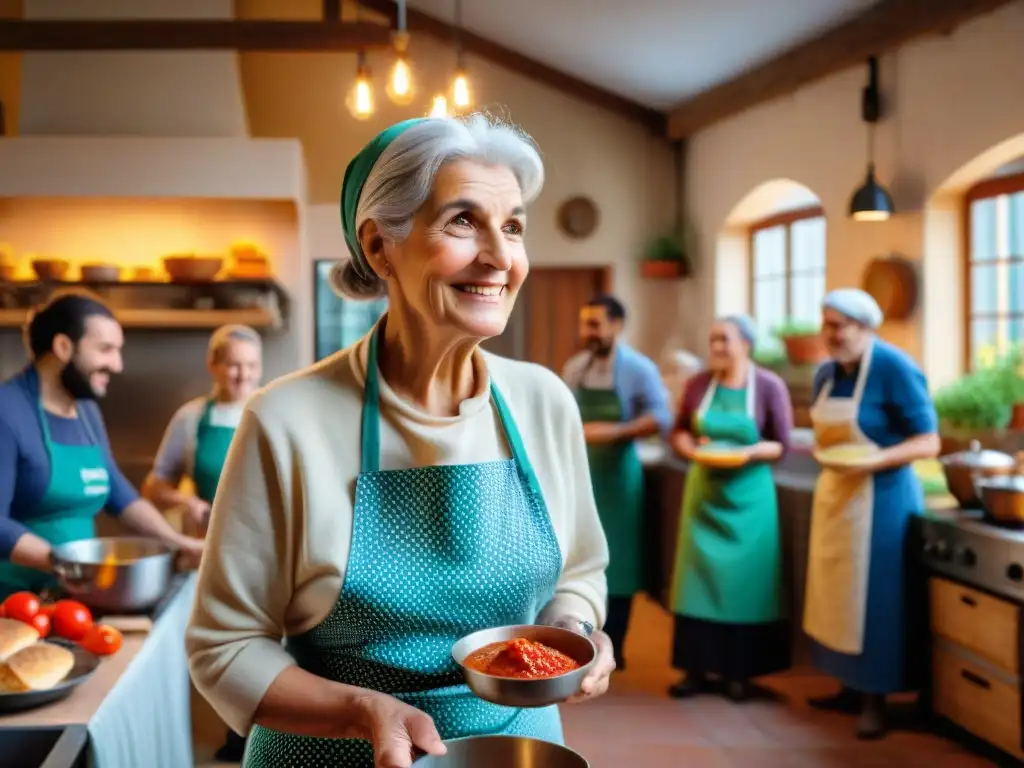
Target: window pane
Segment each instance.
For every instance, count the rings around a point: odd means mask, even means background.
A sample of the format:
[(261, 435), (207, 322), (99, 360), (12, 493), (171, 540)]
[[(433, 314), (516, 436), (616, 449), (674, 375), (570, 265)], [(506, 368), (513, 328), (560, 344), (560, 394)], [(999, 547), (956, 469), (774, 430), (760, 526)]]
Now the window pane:
[(1008, 321), (1009, 325), (1008, 330), (1008, 340), (1010, 345), (1015, 346), (1020, 345), (1024, 340), (1024, 315), (1012, 317)]
[(783, 275), (785, 270), (786, 227), (782, 225), (755, 231), (753, 238), (753, 259), (755, 279), (761, 277)]
[[(1009, 311), (1012, 313), (1019, 313), (1024, 312), (1024, 262), (1016, 261), (1008, 265), (1009, 276), (1008, 299)], [(1024, 225), (1024, 219), (1020, 222)]]
[(792, 305), (790, 315), (792, 320), (802, 323), (819, 323), (821, 312), (821, 306), (825, 293), (825, 274), (812, 274), (810, 275), (794, 275), (790, 278), (791, 282), (791, 293)]
[(998, 297), (998, 266), (993, 262), (988, 264), (980, 264), (972, 266), (971, 283), (971, 301), (970, 310), (971, 314), (992, 314), (998, 312), (999, 308)]
[(997, 238), (996, 198), (975, 201), (971, 205), (971, 259), (975, 262), (996, 259)]
[(824, 217), (817, 217), (812, 219), (806, 219), (795, 222), (791, 225), (791, 268), (793, 272), (815, 270), (824, 270), (826, 263), (826, 221)]
[(974, 367), (988, 367), (994, 362), (998, 353), (998, 320), (973, 320), (971, 324), (971, 345)]
[(1008, 237), (1009, 255), (1024, 258), (1024, 192), (1019, 192), (1010, 196), (1009, 211), (1009, 230)]
[(779, 277), (764, 278), (755, 282), (754, 289), (754, 308), (753, 315), (759, 329), (762, 333), (768, 333), (785, 322), (786, 318), (785, 295), (786, 279), (783, 275)]

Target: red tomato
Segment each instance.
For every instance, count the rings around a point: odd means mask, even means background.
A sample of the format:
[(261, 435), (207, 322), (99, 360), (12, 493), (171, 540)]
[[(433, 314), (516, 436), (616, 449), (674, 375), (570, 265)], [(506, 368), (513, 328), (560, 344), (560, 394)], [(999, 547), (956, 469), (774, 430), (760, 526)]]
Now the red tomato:
[(91, 627), (79, 642), (82, 648), (95, 655), (110, 655), (116, 653), (123, 646), (123, 636), (116, 628), (100, 624)]
[(0, 604), (0, 618), (6, 618), (6, 612), (3, 605), (4, 604)]
[(40, 609), (40, 600), (35, 594), (23, 591), (12, 594), (3, 602), (4, 613), (6, 618), (22, 621), (26, 623), (30, 623), (35, 615), (39, 613)]
[(47, 614), (40, 612), (35, 615), (29, 623), (38, 631), (41, 638), (45, 638), (49, 635), (51, 627), (51, 619)]
[(79, 602), (70, 600), (60, 600), (55, 605), (52, 618), (52, 630), (58, 636), (73, 641), (80, 641), (93, 625), (93, 618), (88, 608)]
[(55, 609), (55, 603), (45, 603), (41, 605), (40, 612), (46, 615), (47, 617), (52, 619)]

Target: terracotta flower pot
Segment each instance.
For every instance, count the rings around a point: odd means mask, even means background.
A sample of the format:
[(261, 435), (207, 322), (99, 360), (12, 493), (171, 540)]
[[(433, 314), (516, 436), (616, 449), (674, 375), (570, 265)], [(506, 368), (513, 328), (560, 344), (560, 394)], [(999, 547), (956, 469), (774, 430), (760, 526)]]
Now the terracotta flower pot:
[(1008, 428), (1014, 430), (1024, 431), (1024, 402), (1020, 402), (1013, 405), (1011, 420)]
[(817, 364), (825, 360), (828, 356), (827, 349), (820, 335), (816, 334), (787, 336), (782, 339), (785, 345), (787, 357), (791, 365), (800, 366)]
[(689, 266), (686, 262), (675, 260), (646, 260), (641, 263), (641, 275), (645, 278), (662, 279), (683, 278), (688, 277), (690, 273)]

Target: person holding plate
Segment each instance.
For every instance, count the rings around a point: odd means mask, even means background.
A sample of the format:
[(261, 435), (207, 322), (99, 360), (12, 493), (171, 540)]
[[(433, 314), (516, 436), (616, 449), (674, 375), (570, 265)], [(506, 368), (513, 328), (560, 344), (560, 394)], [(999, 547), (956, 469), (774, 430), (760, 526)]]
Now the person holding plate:
[[(814, 492), (803, 628), (814, 641), (814, 666), (839, 680), (844, 688), (836, 695), (810, 701), (813, 707), (859, 713), (858, 737), (877, 738), (885, 734), (885, 695), (912, 689), (914, 682), (908, 658), (909, 615), (913, 601), (907, 599), (907, 537), (910, 518), (922, 511), (925, 499), (911, 462), (938, 456), (941, 447), (937, 417), (924, 374), (907, 353), (875, 337), (884, 317), (873, 297), (858, 289), (839, 289), (828, 294), (823, 303), (822, 333), (832, 359), (821, 366), (815, 377), (811, 413), (818, 461), (823, 465)], [(856, 457), (829, 460), (829, 453)]]
[(669, 690), (674, 697), (684, 697), (705, 690), (708, 674), (722, 678), (727, 695), (736, 700), (747, 698), (750, 679), (784, 669), (789, 665), (789, 632), (784, 610), (776, 491), (770, 464), (786, 453), (794, 421), (787, 385), (775, 374), (752, 363), (751, 357), (756, 331), (750, 318), (734, 315), (715, 322), (710, 333), (708, 369), (688, 380), (671, 443), (676, 453), (689, 460), (675, 562), (672, 604), (674, 618), (673, 666), (686, 672), (685, 679)]
[(491, 704), (471, 694), (451, 653), (456, 641), (480, 630), (517, 624), (552, 624), (590, 636), (599, 658), (582, 683), (581, 699), (604, 694), (615, 666), (612, 645), (604, 631), (608, 550), (591, 489), (582, 422), (570, 389), (549, 369), (488, 354), (479, 344), (503, 332), (529, 269), (526, 245), (527, 207), (540, 193), (545, 172), (537, 148), (519, 129), (479, 114), (468, 117), (410, 119), (380, 132), (348, 165), (342, 186), (340, 212), (350, 257), (332, 270), (332, 283), (349, 298), (388, 299), (388, 311), (361, 341), (258, 392), (247, 404), (217, 487), (187, 640), (191, 672), (198, 689), (236, 732), (248, 735), (244, 768), (328, 765), (338, 768), (410, 768), (417, 751), (445, 754), (444, 740), (474, 735), (515, 735), (556, 742), (563, 739), (558, 707), (519, 709)]

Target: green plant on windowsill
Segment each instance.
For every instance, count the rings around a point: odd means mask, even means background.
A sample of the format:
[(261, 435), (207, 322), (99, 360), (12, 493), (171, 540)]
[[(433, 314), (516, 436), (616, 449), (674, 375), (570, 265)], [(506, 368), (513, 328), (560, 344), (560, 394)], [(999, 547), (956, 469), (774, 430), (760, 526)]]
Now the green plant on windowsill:
[(812, 322), (793, 320), (789, 320), (774, 329), (773, 333), (780, 339), (816, 336), (820, 333), (820, 324)]
[(1010, 422), (1013, 402), (1009, 399), (1006, 372), (997, 368), (979, 370), (967, 375), (938, 391), (933, 401), (941, 423), (953, 428), (975, 430), (1003, 430)]
[(657, 237), (650, 241), (644, 251), (641, 266), (642, 275), (646, 277), (690, 277), (693, 273), (694, 239), (691, 232), (685, 228), (680, 232), (667, 234)]

